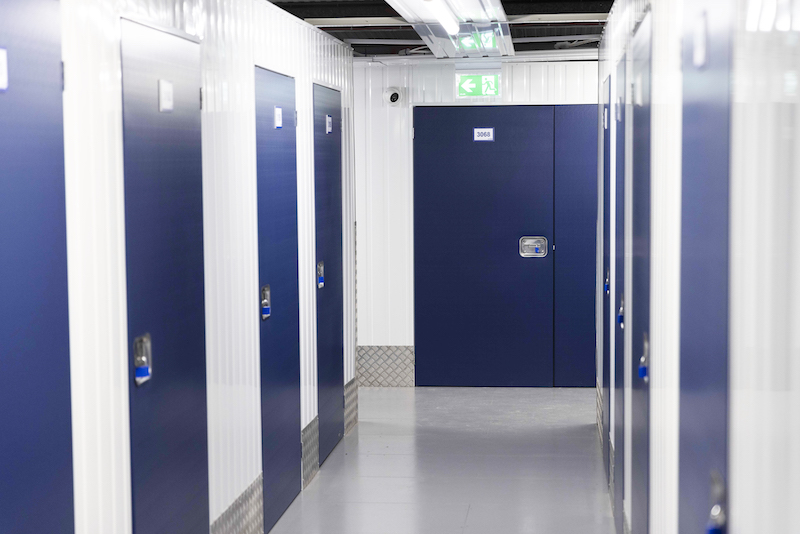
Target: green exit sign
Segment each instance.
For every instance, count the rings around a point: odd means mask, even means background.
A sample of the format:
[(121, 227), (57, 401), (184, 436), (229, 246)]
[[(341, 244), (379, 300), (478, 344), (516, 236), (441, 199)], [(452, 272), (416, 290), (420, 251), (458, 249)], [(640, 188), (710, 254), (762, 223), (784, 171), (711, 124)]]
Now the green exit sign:
[(458, 97), (469, 97), (496, 96), (500, 96), (500, 74), (479, 75), (471, 74), (457, 74), (456, 78)]
[(498, 48), (494, 32), (490, 31), (463, 35), (459, 35), (457, 39), (460, 48), (464, 50), (477, 50), (481, 48), (484, 50), (490, 50)]

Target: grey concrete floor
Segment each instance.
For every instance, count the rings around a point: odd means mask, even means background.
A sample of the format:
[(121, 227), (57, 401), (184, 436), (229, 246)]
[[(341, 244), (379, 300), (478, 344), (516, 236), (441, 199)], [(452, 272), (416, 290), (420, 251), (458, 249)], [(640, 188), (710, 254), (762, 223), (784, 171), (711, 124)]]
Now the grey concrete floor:
[(302, 492), (273, 529), (272, 534), (487, 534), (491, 533), (612, 534), (614, 530), (595, 420), (595, 390), (591, 389), (457, 388), (360, 388), (359, 393), (359, 424), (334, 450), (306, 490)]

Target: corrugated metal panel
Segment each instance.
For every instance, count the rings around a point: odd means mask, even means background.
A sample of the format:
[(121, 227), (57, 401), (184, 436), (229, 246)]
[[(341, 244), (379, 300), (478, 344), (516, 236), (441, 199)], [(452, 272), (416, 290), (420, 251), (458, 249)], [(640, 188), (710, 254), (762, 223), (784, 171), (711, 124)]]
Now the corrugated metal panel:
[(739, 534), (754, 532), (800, 532), (800, 515), (791, 512), (800, 500), (800, 289), (798, 278), (800, 271), (800, 159), (800, 90), (798, 86), (800, 51), (797, 38), (800, 31), (800, 5), (795, 1), (793, 13), (785, 1), (774, 4), (740, 0), (735, 23), (733, 64), (732, 129), (730, 206), (731, 236), (730, 310), (729, 483), (730, 533)]
[(256, 216), (254, 65), (258, 64), (297, 78), (300, 125), (298, 129), (298, 173), (300, 242), (302, 399), (304, 425), (316, 416), (316, 353), (313, 278), (314, 222), (311, 84), (316, 81), (342, 90), (345, 113), (344, 151), (345, 261), (345, 383), (353, 378), (355, 369), (353, 243), (354, 200), (353, 195), (351, 50), (321, 32), (261, 0), (63, 0), (63, 53), (66, 65), (65, 128), (67, 173), (74, 438), (77, 533), (131, 533), (127, 339), (119, 42), (119, 16), (125, 14), (202, 37), (204, 107), (203, 118), (206, 299), (211, 521), (220, 515), (261, 472), (258, 321), (253, 296), (258, 294)]
[[(383, 62), (355, 60), (354, 89), (358, 97), (356, 101), (356, 186), (359, 233), (358, 262), (358, 288), (359, 345), (405, 346), (414, 344), (413, 317), (413, 183), (412, 106), (416, 104), (597, 104), (597, 61), (550, 62), (542, 61), (527, 63), (519, 60), (502, 63), (502, 94), (501, 98), (455, 99), (455, 61), (434, 62), (412, 60)], [(402, 106), (390, 106), (382, 98), (387, 87), (401, 87), (407, 99)]]

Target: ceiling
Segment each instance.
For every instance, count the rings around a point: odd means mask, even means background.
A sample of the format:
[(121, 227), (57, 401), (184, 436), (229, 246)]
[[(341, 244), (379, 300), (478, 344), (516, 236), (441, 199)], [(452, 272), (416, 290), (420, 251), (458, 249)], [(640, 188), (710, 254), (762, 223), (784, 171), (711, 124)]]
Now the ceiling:
[[(405, 23), (391, 6), (382, 0), (272, 0), (275, 5), (315, 25), (335, 37), (350, 44), (358, 55), (389, 55), (430, 54), (418, 34), (410, 25)], [(551, 50), (556, 47), (583, 48), (596, 48), (605, 23), (605, 18), (613, 2), (609, 0), (577, 0), (543, 1), (501, 0), (510, 24), (511, 34), (516, 52), (532, 50)]]

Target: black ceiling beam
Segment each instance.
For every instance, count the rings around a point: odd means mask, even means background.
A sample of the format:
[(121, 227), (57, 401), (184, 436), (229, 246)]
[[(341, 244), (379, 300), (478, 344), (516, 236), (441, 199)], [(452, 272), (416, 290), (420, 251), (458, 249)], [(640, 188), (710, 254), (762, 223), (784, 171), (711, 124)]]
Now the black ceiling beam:
[(548, 1), (510, 0), (503, 0), (502, 2), (506, 15), (510, 16), (515, 15), (540, 14), (575, 13), (608, 13), (614, 1), (606, 0), (594, 0), (586, 1), (582, 0), (572, 1)]
[(399, 14), (384, 1), (366, 1), (356, 0), (354, 1), (299, 2), (275, 2), (275, 5), (302, 19), (313, 18), (356, 17), (399, 17)]

